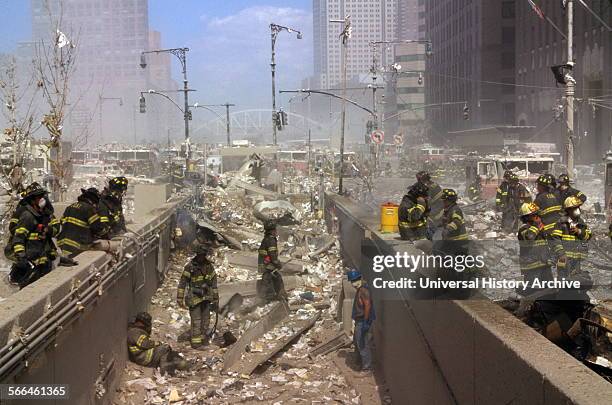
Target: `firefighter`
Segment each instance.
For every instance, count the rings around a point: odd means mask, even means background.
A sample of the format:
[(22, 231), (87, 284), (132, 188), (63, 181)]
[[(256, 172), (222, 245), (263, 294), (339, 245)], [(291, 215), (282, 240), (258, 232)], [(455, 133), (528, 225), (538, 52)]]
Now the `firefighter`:
[(509, 180), (512, 172), (507, 169), (504, 173), (502, 182), (501, 182), (496, 191), (496, 207), (499, 212), (503, 212), (505, 208), (508, 194)]
[(184, 308), (188, 307), (190, 313), (191, 323), (191, 347), (195, 349), (199, 349), (208, 344), (208, 338), (207, 334), (210, 319), (211, 311), (217, 312), (219, 303), (219, 295), (217, 285), (217, 277), (213, 265), (209, 259), (208, 256), (211, 251), (209, 245), (197, 244), (194, 249), (195, 255), (193, 259), (185, 266), (178, 286), (177, 301), (179, 306)]
[(506, 196), (502, 216), (502, 229), (506, 232), (514, 232), (518, 228), (519, 220), (519, 210), (523, 203), (531, 202), (531, 197), (529, 192), (525, 186), (519, 182), (519, 178), (516, 173), (510, 172), (507, 179), (508, 183)]
[[(521, 272), (525, 280), (531, 283), (536, 279), (543, 280), (553, 280), (553, 276), (550, 265), (548, 260), (550, 255), (547, 240), (544, 229), (544, 225), (539, 214), (539, 207), (534, 203), (525, 203), (521, 206), (519, 214), (522, 224), (518, 231), (518, 236), (520, 251), (520, 266)], [(528, 286), (528, 291), (533, 291)]]
[(287, 300), (283, 279), (280, 273), (282, 265), (278, 257), (277, 236), (276, 223), (272, 220), (266, 220), (264, 223), (264, 237), (260, 245), (258, 252), (258, 270), (262, 273), (262, 277), (258, 284), (258, 295), (267, 301), (280, 300)]
[(466, 191), (466, 194), (468, 198), (472, 201), (477, 201), (481, 199), (482, 191), (482, 183), (481, 178), (478, 174), (473, 182), (469, 185)]
[(105, 188), (101, 195), (99, 206), (100, 221), (107, 227), (108, 231), (104, 239), (111, 239), (114, 237), (127, 232), (123, 210), (123, 199), (128, 187), (128, 180), (122, 176), (111, 179), (108, 183), (108, 187)]
[(151, 339), (152, 325), (152, 318), (150, 314), (146, 312), (141, 312), (136, 315), (135, 320), (128, 325), (127, 337), (128, 353), (130, 361), (142, 366), (155, 368), (159, 367), (163, 371), (174, 374), (174, 370), (184, 370), (188, 368), (187, 362), (167, 344), (158, 342)]
[(47, 207), (48, 196), (47, 191), (37, 183), (33, 183), (24, 191), (23, 200), (16, 210), (17, 221), (12, 228), (12, 235), (9, 240), (9, 244), (5, 250), (8, 258), (14, 261), (9, 277), (11, 281), (17, 284), (22, 288), (49, 273), (52, 268), (52, 261), (58, 256), (52, 238), (57, 235), (59, 224), (53, 215), (52, 206)]
[(570, 177), (566, 174), (561, 174), (558, 178), (558, 185), (557, 190), (558, 198), (560, 202), (565, 202), (568, 197), (574, 196), (580, 199), (584, 203), (586, 202), (587, 196), (579, 190), (573, 188), (570, 184)]
[[(545, 232), (550, 234), (554, 231), (560, 217), (561, 209), (561, 204), (554, 192), (554, 188), (555, 180), (553, 176), (549, 174), (544, 174), (539, 176), (536, 183), (537, 185), (537, 195), (534, 203), (539, 207), (539, 215), (542, 221)], [(561, 236), (560, 231), (557, 236)]]
[(62, 225), (62, 229), (58, 237), (58, 245), (63, 251), (67, 252), (69, 257), (73, 257), (90, 248), (94, 240), (104, 238), (108, 233), (107, 223), (103, 223), (98, 212), (98, 206), (100, 199), (100, 194), (98, 190), (94, 188), (81, 189), (82, 194), (78, 197), (78, 201), (67, 207), (61, 221)]
[(398, 212), (399, 231), (402, 240), (426, 240), (428, 235), (427, 228), (427, 219), (429, 210), (427, 199), (428, 188), (421, 183), (417, 182), (409, 189), (406, 195), (402, 199)]
[(442, 199), (444, 206), (442, 221), (441, 225), (443, 229), (442, 236), (443, 240), (454, 241), (461, 241), (468, 240), (469, 238), (466, 230), (464, 216), (457, 203), (458, 196), (455, 190), (451, 189), (443, 189), (443, 194)]
[(416, 174), (417, 182), (427, 188), (427, 199), (430, 210), (428, 217), (432, 222), (433, 226), (437, 227), (440, 223), (443, 213), (443, 203), (441, 199), (442, 195), (442, 188), (432, 180), (429, 172), (425, 171), (421, 171)]
[(567, 277), (571, 274), (580, 272), (581, 268), (580, 264), (582, 260), (586, 258), (588, 253), (588, 246), (587, 242), (591, 239), (592, 235), (591, 231), (586, 223), (581, 217), (580, 207), (582, 206), (583, 202), (579, 197), (574, 195), (566, 198), (563, 206), (564, 210), (564, 214), (559, 220), (559, 227), (562, 233), (562, 238), (564, 242), (565, 251), (568, 258), (566, 268), (560, 272), (560, 276)]
[(372, 371), (372, 356), (371, 352), (372, 332), (372, 324), (376, 317), (370, 292), (366, 282), (363, 281), (361, 273), (352, 269), (347, 274), (348, 280), (356, 290), (352, 310), (352, 318), (354, 321), (354, 329), (353, 342), (355, 349), (359, 356), (361, 364), (361, 371), (366, 373)]

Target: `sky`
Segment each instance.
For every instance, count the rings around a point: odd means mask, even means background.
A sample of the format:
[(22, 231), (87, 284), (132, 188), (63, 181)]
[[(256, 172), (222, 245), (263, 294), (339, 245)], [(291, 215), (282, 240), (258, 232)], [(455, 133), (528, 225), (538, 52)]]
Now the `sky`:
[[(271, 101), (270, 44), (269, 24), (272, 22), (301, 30), (305, 37), (298, 41), (294, 35), (284, 32), (280, 34), (277, 44), (277, 90), (301, 88), (301, 81), (312, 74), (312, 0), (149, 0), (149, 28), (162, 32), (162, 43), (164, 47), (189, 47), (188, 60), (188, 72), (190, 87), (198, 91), (191, 98), (203, 104), (234, 103), (241, 109), (252, 108), (270, 108)], [(0, 53), (12, 52), (17, 41), (28, 40), (31, 34), (30, 0), (0, 0), (0, 13), (3, 17), (3, 23), (0, 27)], [(173, 69), (174, 78), (181, 82), (178, 63)]]

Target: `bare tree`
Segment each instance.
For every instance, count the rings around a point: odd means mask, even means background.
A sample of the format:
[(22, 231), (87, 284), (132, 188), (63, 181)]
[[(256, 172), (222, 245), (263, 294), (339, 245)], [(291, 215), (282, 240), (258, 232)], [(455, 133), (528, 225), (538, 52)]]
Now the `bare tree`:
[(65, 120), (68, 114), (70, 81), (75, 69), (77, 50), (75, 39), (62, 31), (70, 32), (63, 27), (64, 10), (62, 1), (54, 2), (54, 9), (52, 9), (48, 0), (44, 4), (49, 19), (50, 35), (51, 41), (40, 40), (36, 45), (35, 69), (38, 74), (44, 100), (48, 108), (48, 112), (42, 116), (42, 123), (46, 128), (49, 134), (48, 149), (48, 155), (52, 170), (49, 182), (51, 186), (54, 199), (64, 201), (68, 184), (72, 176), (72, 166), (70, 160), (70, 151), (64, 151), (63, 129)]

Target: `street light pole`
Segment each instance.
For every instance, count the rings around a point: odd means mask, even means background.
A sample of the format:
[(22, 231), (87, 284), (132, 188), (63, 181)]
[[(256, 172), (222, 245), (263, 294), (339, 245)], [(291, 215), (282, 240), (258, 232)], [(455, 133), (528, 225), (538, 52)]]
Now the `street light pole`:
[[(568, 176), (573, 180), (574, 174), (574, 146), (573, 142), (574, 132), (574, 108), (575, 82), (574, 78), (569, 78), (566, 81), (566, 100), (567, 104), (566, 119), (567, 132), (566, 147), (566, 157)], [(567, 65), (574, 67), (573, 54), (573, 23), (574, 15), (573, 0), (568, 0), (566, 5), (567, 9), (567, 22), (568, 26), (567, 41), (567, 50), (568, 60)]]
[(185, 171), (189, 171), (191, 147), (190, 142), (189, 121), (191, 118), (191, 112), (189, 108), (189, 103), (188, 96), (189, 92), (187, 76), (187, 60), (186, 55), (190, 48), (172, 48), (170, 49), (166, 49), (147, 51), (141, 53), (141, 59), (140, 66), (144, 69), (147, 65), (145, 57), (146, 54), (155, 53), (155, 54), (164, 53), (170, 53), (177, 57), (181, 63), (183, 76), (184, 108), (183, 110), (185, 125), (186, 164)]
[[(229, 103), (214, 105), (203, 105), (196, 103), (190, 107), (197, 108), (203, 108), (214, 113), (220, 118), (226, 120), (226, 124), (227, 146), (231, 146), (231, 130), (230, 111), (230, 107), (234, 107), (236, 105)], [(209, 107), (225, 107), (226, 111), (226, 115), (224, 119), (221, 114)]]
[(341, 196), (343, 193), (343, 184), (344, 162), (344, 145), (345, 135), (346, 113), (346, 100), (347, 78), (348, 41), (351, 37), (352, 33), (352, 29), (350, 15), (348, 15), (342, 20), (330, 20), (331, 23), (340, 23), (344, 25), (340, 36), (342, 40), (342, 68), (343, 84), (342, 101), (341, 124), (340, 155), (339, 181), (338, 192)]
[(276, 124), (277, 120), (276, 101), (276, 85), (275, 81), (276, 73), (275, 50), (275, 46), (278, 35), (281, 31), (286, 31), (291, 33), (295, 32), (297, 35), (297, 39), (302, 39), (302, 33), (298, 30), (283, 26), (272, 23), (270, 24), (271, 34), (271, 63), (272, 85), (272, 116), (273, 138), (273, 143), (276, 147), (277, 143), (277, 128)]

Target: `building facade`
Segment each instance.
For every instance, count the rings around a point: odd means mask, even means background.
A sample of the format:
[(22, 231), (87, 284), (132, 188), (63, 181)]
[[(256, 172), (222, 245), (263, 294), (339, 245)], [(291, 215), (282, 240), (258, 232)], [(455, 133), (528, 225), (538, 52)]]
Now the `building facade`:
[(412, 39), (425, 39), (426, 35), (425, 14), (425, 0), (397, 0), (397, 29), (396, 38), (401, 40)]
[[(539, 2), (541, 10), (553, 23), (541, 19), (526, 2), (518, 2), (516, 10), (517, 24), (516, 36), (517, 49), (516, 83), (521, 86), (517, 88), (516, 101), (516, 118), (519, 125), (532, 125), (537, 127), (537, 141), (557, 143), (558, 150), (562, 151), (566, 136), (565, 116), (559, 114), (555, 120), (555, 109), (564, 110), (564, 85), (558, 85), (549, 67), (567, 63), (567, 44), (565, 37), (567, 30), (567, 17), (559, 2)], [(608, 31), (599, 21), (577, 2), (574, 2), (574, 56), (575, 66), (573, 74), (576, 81), (575, 126), (575, 157), (577, 162), (588, 163), (600, 161), (604, 150), (610, 149), (610, 142), (612, 123), (612, 111), (604, 107), (593, 106), (587, 102), (588, 98), (600, 98), (604, 99), (612, 93), (612, 32)], [(604, 21), (612, 26), (612, 8), (607, 1), (594, 1), (588, 3), (593, 11)], [(603, 102), (608, 105), (612, 108), (612, 102)]]
[(148, 0), (58, 0), (31, 0), (32, 24), (32, 41), (48, 40), (54, 36), (51, 21), (62, 15), (61, 30), (72, 41), (76, 43), (78, 51), (74, 73), (69, 82), (71, 102), (77, 103), (75, 117), (68, 117), (69, 131), (75, 134), (87, 130), (90, 144), (102, 144), (115, 141), (131, 142), (135, 139), (156, 139), (155, 131), (170, 125), (167, 121), (172, 105), (164, 105), (159, 108), (157, 119), (154, 125), (135, 115), (140, 92), (151, 88), (162, 89), (171, 84), (169, 59), (160, 56), (149, 58), (147, 69), (139, 67), (141, 52), (151, 49), (151, 45), (159, 46), (162, 42), (159, 33), (150, 34), (148, 20)]
[[(321, 88), (328, 89), (340, 85), (342, 80), (342, 44), (339, 36), (342, 29), (342, 24), (328, 22), (333, 19), (339, 20), (350, 14), (353, 29), (351, 38), (348, 45), (347, 66), (347, 80), (353, 80), (369, 73), (372, 63), (372, 52), (370, 44), (372, 41), (395, 40), (397, 32), (397, 0), (313, 0), (314, 54), (314, 82)], [(384, 50), (382, 61), (387, 65), (391, 64), (393, 59), (392, 53)]]
[[(433, 55), (427, 58), (427, 73), (425, 77), (426, 104), (440, 104), (426, 110), (427, 119), (431, 128), (431, 141), (445, 142), (447, 132), (493, 125), (512, 125), (515, 121), (515, 36), (516, 2), (512, 0), (438, 0), (425, 2), (426, 36), (432, 41)], [(466, 105), (469, 110), (468, 119), (464, 119), (463, 112)]]

